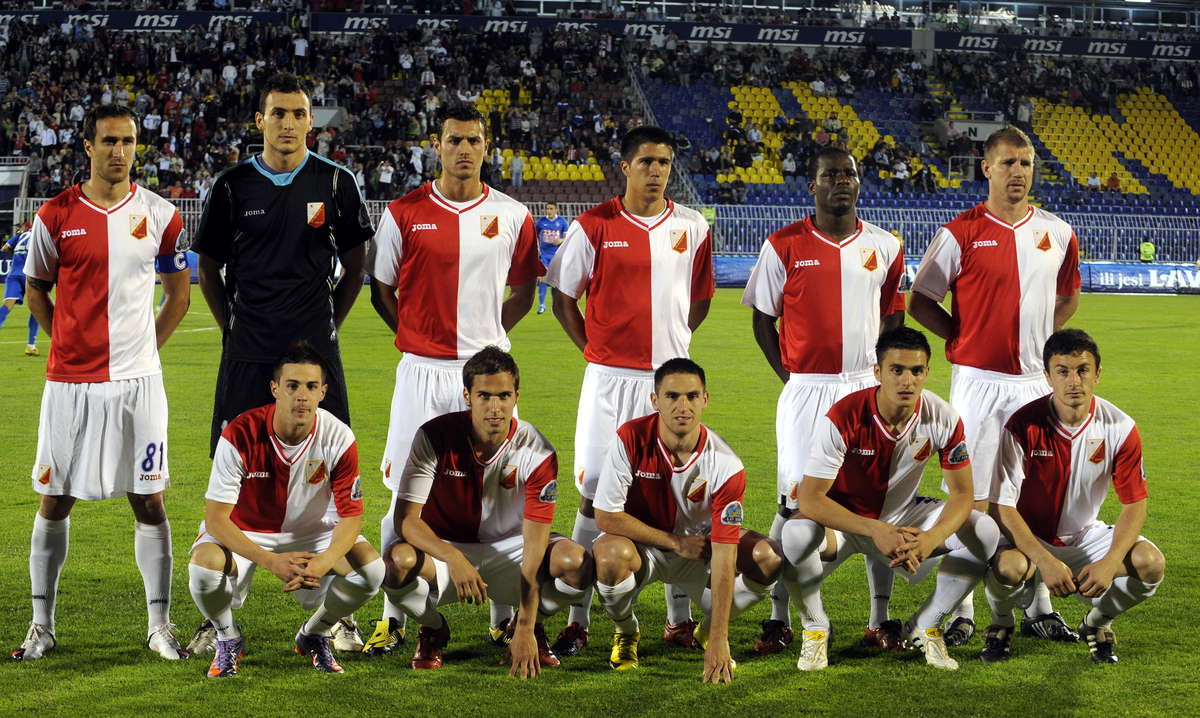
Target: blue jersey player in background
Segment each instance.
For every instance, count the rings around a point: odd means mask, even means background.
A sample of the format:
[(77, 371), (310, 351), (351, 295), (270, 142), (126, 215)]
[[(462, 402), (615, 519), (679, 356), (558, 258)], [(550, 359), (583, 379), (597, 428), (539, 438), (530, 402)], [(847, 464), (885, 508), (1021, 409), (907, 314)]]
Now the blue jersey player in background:
[[(546, 206), (546, 216), (537, 220), (535, 224), (535, 229), (539, 242), (539, 248), (542, 262), (544, 266), (548, 266), (564, 239), (569, 226), (568, 222), (557, 214), (557, 204), (549, 201)], [(539, 286), (539, 302), (538, 315), (546, 311), (545, 298), (549, 285), (541, 278)]]
[[(25, 293), (25, 279), (24, 268), (28, 253), (28, 245), (32, 232), (32, 224), (26, 221), (20, 231), (16, 232), (14, 237), (3, 245), (3, 251), (12, 255), (10, 267), (6, 278), (3, 305), (0, 309), (0, 327), (2, 327), (14, 305), (23, 304)], [(39, 324), (31, 312), (28, 323), (29, 331), (25, 355), (37, 356), (36, 338), (39, 328)]]

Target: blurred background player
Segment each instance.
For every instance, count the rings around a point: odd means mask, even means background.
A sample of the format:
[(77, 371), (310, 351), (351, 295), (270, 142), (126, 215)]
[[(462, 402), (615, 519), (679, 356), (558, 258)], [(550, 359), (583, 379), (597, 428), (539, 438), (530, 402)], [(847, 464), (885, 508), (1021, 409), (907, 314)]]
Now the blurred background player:
[[(845, 148), (824, 147), (811, 159), (808, 174), (816, 209), (815, 215), (772, 234), (764, 244), (741, 301), (753, 309), (753, 333), (770, 366), (786, 385), (778, 401), (776, 424), (778, 509), (768, 536), (779, 542), (784, 524), (796, 509), (797, 493), (812, 444), (812, 432), (830, 407), (839, 399), (877, 383), (872, 371), (875, 343), (880, 331), (903, 325), (905, 304), (901, 284), (905, 270), (902, 245), (893, 234), (857, 218), (856, 207), (860, 186), (857, 162)], [(900, 622), (888, 619), (893, 574), (886, 562), (868, 555), (867, 572), (872, 600), (866, 638), (885, 650), (901, 649)], [(755, 650), (764, 654), (780, 653), (792, 640), (788, 591), (778, 584), (772, 594), (772, 614), (764, 623)]]
[[(588, 211), (572, 222), (562, 246), (547, 271), (546, 280), (554, 289), (554, 311), (559, 322), (587, 360), (576, 424), (574, 478), (581, 497), (572, 538), (589, 550), (598, 533), (592, 504), (597, 480), (617, 429), (625, 422), (653, 413), (654, 371), (667, 359), (687, 356), (691, 336), (706, 317), (715, 290), (710, 229), (703, 216), (664, 197), (675, 156), (675, 140), (669, 132), (653, 126), (639, 126), (626, 134), (621, 145), (621, 169), (626, 178), (626, 193)], [(666, 584), (667, 614), (663, 641), (694, 648), (690, 600)], [(592, 596), (590, 592), (571, 610), (570, 623), (553, 646), (557, 655), (574, 655), (586, 646)], [(586, 319), (577, 303), (586, 294)]]
[[(1081, 329), (1066, 329), (1053, 333), (1043, 349), (1044, 370), (1053, 393), (1023, 406), (1005, 423), (990, 498), (992, 512), (1004, 536), (984, 584), (993, 615), (980, 658), (986, 662), (1008, 661), (1015, 620), (1012, 609), (1036, 571), (1054, 596), (1074, 596), (1090, 609), (1077, 627), (1096, 663), (1117, 663), (1112, 620), (1154, 595), (1165, 573), (1165, 558), (1156, 546), (1140, 535), (1147, 516), (1147, 489), (1140, 436), (1133, 419), (1093, 392), (1101, 377), (1100, 353), (1094, 340)], [(1115, 525), (1109, 526), (1097, 518), (1111, 486), (1122, 505)]]
[[(540, 254), (543, 265), (548, 266), (565, 238), (569, 225), (565, 218), (559, 216), (556, 202), (546, 202), (546, 216), (538, 219), (535, 224), (535, 229), (538, 237)], [(544, 279), (539, 284), (539, 294), (538, 315), (545, 312), (545, 298), (549, 286)]]
[[(170, 527), (162, 498), (169, 481), (167, 449), (168, 410), (158, 352), (188, 310), (191, 280), (186, 261), (187, 238), (179, 212), (169, 202), (129, 182), (137, 143), (138, 117), (124, 106), (100, 105), (85, 115), (83, 139), (91, 164), (91, 177), (41, 206), (32, 227), (26, 271), (28, 307), (51, 338), (32, 486), (41, 496), (31, 539), (30, 566), (34, 616), (25, 639), (13, 658), (32, 661), (55, 647), (55, 605), (58, 582), (68, 550), (70, 514), (76, 500), (94, 501), (127, 496), (135, 517), (134, 557), (144, 582), (149, 617), (147, 647), (170, 659), (185, 658), (169, 618), (172, 566)], [(156, 314), (153, 308), (156, 267), (167, 299)]]
[[(255, 122), (263, 134), (264, 150), (217, 175), (206, 200), (194, 244), (199, 256), (199, 284), (224, 339), (215, 393), (210, 449), (214, 453), (225, 425), (245, 411), (274, 401), (269, 389), (279, 348), (298, 340), (308, 341), (323, 358), (329, 386), (322, 407), (349, 426), (348, 399), (338, 340), (339, 329), (363, 286), (366, 243), (375, 233), (353, 173), (305, 148), (305, 136), (312, 129), (311, 97), (306, 84), (296, 76), (280, 72), (262, 84)], [(351, 621), (337, 629), (338, 649), (361, 650), (362, 638)], [(215, 647), (212, 626), (202, 625), (189, 645), (195, 652), (208, 652)], [(335, 283), (335, 264), (341, 261), (341, 279)]]
[(729, 445), (700, 421), (709, 399), (703, 369), (689, 359), (677, 358), (664, 362), (655, 373), (652, 403), (656, 412), (621, 425), (613, 441), (596, 488), (595, 512), (602, 535), (594, 543), (599, 598), (615, 627), (610, 666), (618, 670), (638, 668), (639, 622), (633, 610), (642, 589), (658, 580), (674, 584), (701, 607), (705, 618), (693, 628), (695, 641), (704, 651), (704, 682), (730, 682), (734, 666), (728, 643), (728, 624), (767, 596), (783, 568), (781, 547), (760, 534), (743, 529), (745, 478), (743, 463)]
[(453, 602), (481, 604), (490, 598), (502, 605), (520, 606), (520, 611), (507, 624), (510, 676), (535, 677), (543, 667), (560, 665), (548, 646), (542, 621), (570, 605), (594, 582), (591, 555), (575, 542), (550, 531), (557, 494), (558, 461), (555, 450), (535, 427), (514, 417), (521, 377), (512, 356), (492, 345), (473, 356), (462, 369), (463, 394), (468, 410), (441, 415), (419, 427), (400, 480), (395, 515), (395, 533), (401, 537), (386, 549), (387, 571), (384, 589), (393, 602), (422, 625), (412, 664), (414, 669), (439, 669), (451, 631), (436, 607)]
[[(196, 606), (216, 629), (215, 655), (207, 675), (215, 678), (236, 676), (246, 641), (231, 612), (243, 606), (256, 567), (261, 565), (276, 576), (304, 609), (316, 611), (301, 626), (294, 639), (297, 652), (311, 658), (315, 669), (328, 673), (344, 673), (331, 651), (330, 637), (333, 627), (376, 594), (384, 575), (383, 562), (375, 548), (362, 536), (362, 492), (356, 440), (349, 426), (318, 406), (327, 390), (324, 360), (312, 345), (299, 340), (277, 360), (270, 386), (275, 402), (241, 413), (223, 431), (215, 454), (206, 497), (205, 518), (190, 552), (189, 587)], [(337, 522), (326, 520), (331, 501), (336, 507)]]
[[(434, 147), (442, 161), (443, 176), (390, 203), (380, 219), (371, 274), (371, 296), (374, 309), (395, 334), (395, 346), (404, 354), (397, 367), (387, 442), (381, 466), (384, 484), (393, 492), (391, 506), (381, 522), (381, 543), (388, 546), (401, 537), (394, 530), (394, 515), (401, 474), (418, 428), (432, 418), (463, 408), (462, 373), (466, 360), (488, 345), (509, 349), (508, 333), (531, 308), (537, 279), (546, 271), (539, 260), (533, 218), (524, 205), (480, 182), (480, 170), (487, 151), (485, 119), (473, 105), (455, 103), (446, 108)], [(372, 655), (391, 653), (404, 639), (404, 612), (387, 598), (383, 615), (363, 650)], [(488, 639), (495, 645), (506, 644), (505, 630), (513, 612), (509, 606), (493, 606)], [(512, 288), (505, 300), (505, 285)]]
[[(1078, 241), (1070, 226), (1051, 213), (1029, 205), (1028, 197), (1033, 175), (1034, 149), (1027, 134), (1009, 125), (990, 134), (984, 145), (983, 171), (989, 182), (989, 199), (939, 229), (927, 249), (913, 283), (910, 314), (925, 327), (946, 341), (946, 357), (953, 363), (950, 402), (962, 419), (973, 464), (976, 510), (986, 510), (1001, 432), (1005, 419), (1025, 403), (1050, 393), (1042, 369), (1040, 352), (1050, 334), (1062, 327), (1078, 308), (1080, 283)], [(1046, 586), (1039, 584), (1020, 604), (1026, 613), (1021, 626), (1022, 633), (1071, 643), (1080, 639), (1053, 610)], [(946, 645), (964, 645), (975, 633), (973, 596), (966, 596), (946, 632)], [(940, 303), (950, 291), (953, 301), (949, 313)]]
[[(28, 254), (28, 244), (32, 234), (32, 223), (26, 221), (8, 242), (3, 245), (2, 250), (12, 255), (10, 267), (6, 277), (3, 304), (0, 308), (0, 327), (2, 327), (13, 307), (18, 304), (22, 304), (26, 293), (24, 269)], [(37, 319), (31, 312), (28, 322), (29, 333), (25, 354), (36, 357), (39, 353), (36, 344), (36, 338), (39, 327)]]

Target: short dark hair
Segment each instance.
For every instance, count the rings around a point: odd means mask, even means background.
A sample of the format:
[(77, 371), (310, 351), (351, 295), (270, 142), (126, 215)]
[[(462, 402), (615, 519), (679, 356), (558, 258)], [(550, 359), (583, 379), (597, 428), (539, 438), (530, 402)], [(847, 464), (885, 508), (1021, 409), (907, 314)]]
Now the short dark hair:
[(140, 127), (139, 119), (134, 111), (126, 106), (114, 104), (105, 104), (95, 106), (86, 113), (83, 125), (83, 139), (94, 144), (97, 130), (97, 125), (99, 120), (124, 117), (131, 120), (136, 128)]
[(856, 171), (858, 167), (857, 160), (851, 152), (846, 148), (833, 145), (827, 145), (814, 154), (809, 160), (807, 170), (807, 179), (811, 182), (815, 182), (819, 171), (820, 161), (821, 157), (840, 156), (844, 156), (848, 157), (855, 162)]
[(651, 125), (642, 125), (631, 130), (623, 137), (620, 154), (621, 161), (627, 163), (632, 162), (638, 149), (645, 144), (663, 144), (668, 146), (674, 155), (677, 151), (677, 143), (675, 137), (669, 132), (659, 127)]
[(983, 157), (986, 159), (994, 148), (1001, 144), (1006, 144), (1018, 149), (1033, 149), (1033, 143), (1025, 132), (1013, 125), (1008, 125), (991, 133), (984, 142)]
[(472, 103), (453, 102), (444, 109), (438, 127), (438, 138), (444, 137), (445, 133), (444, 127), (447, 121), (452, 120), (462, 122), (479, 122), (486, 133), (487, 123), (483, 114)]
[(519, 389), (519, 368), (511, 355), (494, 345), (489, 345), (478, 352), (467, 361), (463, 368), (463, 385), (469, 392), (473, 387), (474, 377), (482, 375), (493, 375), (503, 373), (508, 373), (513, 377), (514, 389)]
[(925, 352), (927, 363), (931, 356), (931, 350), (928, 340), (922, 332), (907, 326), (902, 325), (879, 334), (875, 347), (877, 364), (882, 365), (887, 352), (894, 349), (901, 350), (916, 350)]
[(312, 106), (311, 92), (306, 81), (290, 73), (277, 73), (266, 80), (263, 84), (259, 93), (258, 112), (265, 114), (267, 105), (267, 100), (270, 93), (292, 94), (299, 93), (304, 94), (308, 102), (310, 114)]
[(274, 364), (273, 376), (275, 383), (280, 381), (283, 366), (287, 364), (304, 364), (315, 365), (321, 368), (322, 381), (324, 385), (327, 373), (324, 360), (312, 344), (305, 340), (301, 340), (290, 345)]
[(1101, 358), (1097, 344), (1090, 334), (1080, 328), (1065, 328), (1053, 333), (1049, 338), (1044, 346), (1043, 353), (1043, 363), (1046, 371), (1050, 371), (1050, 361), (1053, 356), (1077, 356), (1085, 352), (1089, 352), (1094, 356), (1097, 368), (1100, 368)]
[(548, 207), (552, 205), (557, 208), (558, 204), (556, 201), (550, 200), (545, 203), (545, 207), (546, 205)]
[(706, 388), (706, 378), (704, 370), (695, 362), (687, 358), (672, 358), (664, 363), (655, 371), (654, 382), (655, 394), (659, 391), (662, 383), (667, 376), (678, 374), (694, 375), (700, 379), (702, 386)]

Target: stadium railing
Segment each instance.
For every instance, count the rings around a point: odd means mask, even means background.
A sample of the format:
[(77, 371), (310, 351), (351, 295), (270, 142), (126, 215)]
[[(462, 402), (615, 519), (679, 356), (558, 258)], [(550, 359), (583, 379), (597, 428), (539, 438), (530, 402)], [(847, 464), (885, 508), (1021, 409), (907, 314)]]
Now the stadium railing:
[[(1200, 216), (1130, 215), (1081, 212), (1065, 212), (1057, 215), (1073, 227), (1086, 260), (1119, 261), (1138, 261), (1138, 246), (1147, 236), (1155, 243), (1157, 260), (1171, 262), (1194, 262), (1200, 255)], [(716, 219), (713, 233), (714, 253), (735, 256), (755, 256), (769, 234), (813, 214), (813, 206), (714, 205)], [(858, 217), (889, 230), (897, 230), (905, 246), (905, 256), (920, 258), (939, 227), (954, 219), (961, 212), (947, 209), (877, 208), (859, 207)], [(204, 203), (197, 199), (174, 200), (189, 233), (195, 233)], [(30, 219), (46, 198), (18, 198), (14, 203), (15, 223)], [(592, 204), (563, 202), (558, 205), (559, 214), (570, 220), (591, 208)], [(376, 223), (388, 202), (367, 201), (369, 214)], [(545, 203), (529, 201), (526, 205), (534, 216), (544, 216)]]

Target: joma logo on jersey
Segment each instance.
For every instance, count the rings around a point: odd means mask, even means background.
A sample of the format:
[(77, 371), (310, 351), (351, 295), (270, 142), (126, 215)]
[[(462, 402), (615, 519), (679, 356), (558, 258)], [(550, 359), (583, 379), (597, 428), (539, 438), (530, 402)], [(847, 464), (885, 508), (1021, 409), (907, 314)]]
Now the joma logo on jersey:
[(1087, 446), (1088, 462), (1099, 465), (1105, 461), (1106, 447), (1105, 439), (1101, 438), (1099, 439), (1088, 439)]
[(701, 503), (706, 495), (707, 481), (701, 480), (695, 483), (692, 489), (688, 493), (686, 498), (693, 503)]
[(1049, 237), (1048, 231), (1044, 230), (1035, 230), (1032, 232), (1036, 248), (1044, 252), (1049, 251), (1052, 247)]
[(1052, 458), (1054, 455), (1051, 450), (1042, 450), (1036, 449), (1031, 451), (1031, 456), (1036, 457), (1045, 457)]
[(263, 471), (261, 472), (248, 472), (247, 478), (270, 478), (270, 472)]
[(51, 480), (51, 467), (47, 465), (39, 465), (38, 470), (38, 482), (43, 485), (48, 485)]
[(629, 243), (625, 241), (615, 240), (610, 240), (602, 242), (602, 248), (625, 248), (629, 247)]
[(670, 230), (670, 240), (673, 250), (681, 254), (687, 251), (688, 247), (688, 243), (687, 230)]
[(874, 449), (864, 449), (856, 447), (849, 448), (849, 453), (852, 453), (864, 456), (874, 456), (876, 452)]
[(307, 204), (307, 223), (314, 228), (318, 228), (324, 225), (325, 221), (325, 207), (323, 202), (311, 202)]
[(157, 481), (162, 479), (162, 474), (140, 474), (138, 481)]
[(873, 249), (860, 248), (860, 260), (861, 258), (863, 268), (869, 271), (875, 271), (878, 267), (878, 263), (876, 251)]
[(412, 225), (412, 226), (410, 231), (429, 230), (437, 230), (437, 225), (433, 223), (420, 223)]
[(483, 215), (481, 218), (481, 235), (490, 239), (496, 238), (499, 234), (498, 216), (492, 215)]
[(145, 239), (148, 235), (148, 228), (147, 217), (144, 215), (131, 214), (129, 218), (130, 224), (130, 235), (137, 240)]
[(915, 461), (925, 461), (929, 459), (931, 455), (931, 444), (930, 437), (916, 437), (911, 441), (912, 456)]
[(322, 458), (317, 460), (309, 460), (305, 462), (306, 478), (309, 484), (318, 484), (325, 480), (327, 474), (325, 461)]
[(443, 472), (444, 475), (449, 476), (460, 478), (466, 478), (467, 476), (466, 472), (450, 469), (445, 469)]
[(661, 475), (657, 473), (645, 472), (637, 469), (634, 473), (637, 478), (641, 478), (651, 480), (661, 480)]
[(511, 465), (505, 465), (501, 470), (502, 478), (500, 482), (501, 487), (507, 490), (515, 489), (518, 476), (518, 467)]
[(246, 210), (243, 214), (244, 217), (257, 216), (265, 216), (266, 212), (265, 209), (256, 209), (252, 210)]
[(797, 260), (794, 264), (794, 268), (797, 268), (813, 266), (820, 266), (820, 261), (816, 259), (810, 260)]
[(86, 229), (74, 229), (70, 230), (66, 230), (61, 233), (60, 239), (64, 239), (69, 237), (80, 236), (86, 236), (87, 232)]
[(972, 248), (989, 247), (995, 247), (999, 246), (999, 242), (994, 240), (981, 240), (973, 242)]

